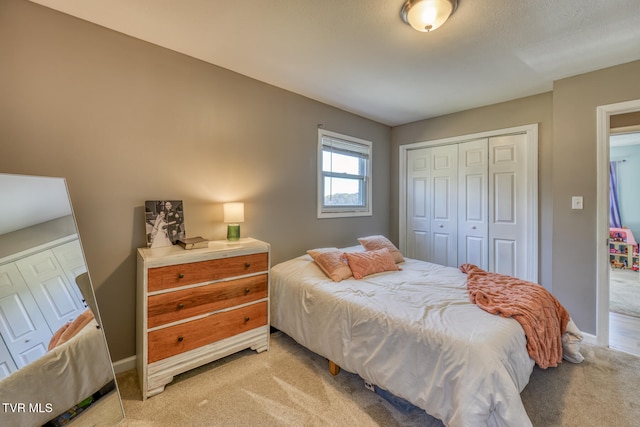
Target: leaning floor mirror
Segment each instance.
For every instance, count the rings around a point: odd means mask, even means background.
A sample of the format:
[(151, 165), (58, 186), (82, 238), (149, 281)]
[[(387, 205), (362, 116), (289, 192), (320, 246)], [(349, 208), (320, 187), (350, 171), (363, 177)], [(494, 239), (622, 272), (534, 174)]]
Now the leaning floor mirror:
[(109, 353), (84, 256), (65, 180), (58, 178), (0, 174), (0, 309), (0, 426), (116, 426), (125, 418)]

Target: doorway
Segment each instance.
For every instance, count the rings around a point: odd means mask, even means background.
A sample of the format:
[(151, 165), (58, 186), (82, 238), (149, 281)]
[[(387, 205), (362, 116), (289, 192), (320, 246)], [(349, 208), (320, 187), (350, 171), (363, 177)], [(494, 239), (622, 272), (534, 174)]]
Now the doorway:
[[(610, 120), (610, 135), (611, 195), (610, 224), (613, 236), (610, 242), (610, 259), (611, 265), (609, 281), (610, 293), (609, 315), (610, 323), (609, 329), (610, 337), (609, 343), (612, 348), (640, 355), (640, 268), (637, 241), (640, 237), (640, 199), (637, 193), (637, 171), (640, 165), (640, 112), (613, 116)], [(633, 126), (623, 126), (630, 122)]]
[[(612, 257), (610, 233), (610, 160), (625, 160), (616, 158), (611, 152), (610, 138), (612, 134), (612, 125), (621, 115), (640, 116), (640, 99), (621, 103), (597, 107), (597, 154), (598, 158), (597, 219), (597, 243), (598, 247), (597, 280), (597, 341), (599, 345), (608, 346), (621, 350), (640, 355), (640, 318), (629, 316), (622, 316), (612, 311), (611, 281), (614, 274), (619, 274), (611, 268), (633, 266), (633, 258), (620, 255)], [(614, 246), (614, 252), (619, 251)], [(640, 292), (640, 281), (638, 285)]]

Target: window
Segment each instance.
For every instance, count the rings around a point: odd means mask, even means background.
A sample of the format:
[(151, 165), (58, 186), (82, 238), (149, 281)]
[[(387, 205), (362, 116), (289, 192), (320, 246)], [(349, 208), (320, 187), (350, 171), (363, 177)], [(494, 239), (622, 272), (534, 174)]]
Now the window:
[(318, 218), (344, 217), (355, 216), (372, 216), (371, 189), (371, 173), (372, 143), (367, 141), (324, 130), (318, 129)]

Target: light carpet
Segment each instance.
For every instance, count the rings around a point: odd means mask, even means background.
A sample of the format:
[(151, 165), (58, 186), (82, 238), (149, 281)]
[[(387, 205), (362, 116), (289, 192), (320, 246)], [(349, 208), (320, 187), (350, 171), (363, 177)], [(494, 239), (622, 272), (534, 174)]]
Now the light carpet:
[(615, 269), (610, 269), (610, 311), (617, 313), (636, 317), (640, 317), (640, 273), (631, 270)]
[[(399, 400), (387, 399), (366, 389), (361, 378), (343, 370), (336, 377), (331, 376), (325, 359), (307, 350), (285, 335), (279, 332), (271, 334), (271, 349), (260, 354), (247, 350), (177, 376), (162, 393), (142, 402), (134, 369), (117, 376), (126, 416), (123, 427), (162, 426), (410, 426), (443, 427), (442, 423), (419, 409)], [(583, 345), (584, 362), (578, 366), (565, 362), (558, 367), (545, 370), (536, 368), (522, 396), (527, 412), (535, 426), (553, 427), (594, 426), (636, 426), (640, 417), (640, 358), (607, 349)]]

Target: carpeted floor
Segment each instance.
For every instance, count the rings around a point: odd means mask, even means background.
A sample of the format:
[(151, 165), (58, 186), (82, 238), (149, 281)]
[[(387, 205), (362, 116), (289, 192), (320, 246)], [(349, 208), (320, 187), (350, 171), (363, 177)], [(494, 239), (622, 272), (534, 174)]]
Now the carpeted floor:
[[(412, 426), (443, 427), (442, 423), (403, 401), (385, 398), (366, 389), (358, 376), (342, 371), (335, 377), (329, 374), (326, 360), (300, 346), (287, 336), (279, 332), (271, 335), (271, 350), (260, 354), (247, 350), (177, 376), (164, 392), (142, 402), (134, 370), (118, 375), (118, 382), (127, 419), (122, 427), (162, 426)], [(522, 396), (527, 411), (535, 427), (635, 426), (640, 418), (640, 358), (602, 348), (583, 345), (584, 362), (578, 366), (565, 362), (558, 367), (545, 370), (536, 368)]]
[(527, 412), (535, 427), (631, 427), (640, 425), (640, 357), (602, 347), (582, 344), (581, 351), (586, 360), (580, 364), (563, 363), (558, 367), (545, 370), (535, 367), (529, 383), (521, 394)]
[(364, 383), (358, 376), (342, 371), (334, 378), (328, 371), (328, 364), (323, 358), (305, 349), (280, 332), (271, 335), (271, 350), (259, 354), (247, 350), (180, 375), (160, 394), (142, 402), (134, 371), (119, 375), (118, 380), (127, 419), (123, 425), (127, 427), (148, 426), (375, 426), (443, 426), (440, 422), (418, 409), (403, 411), (396, 408), (386, 400), (364, 388)]
[(640, 273), (626, 269), (610, 269), (610, 311), (617, 313), (636, 317), (640, 317)]

